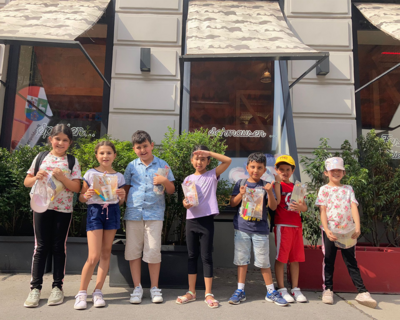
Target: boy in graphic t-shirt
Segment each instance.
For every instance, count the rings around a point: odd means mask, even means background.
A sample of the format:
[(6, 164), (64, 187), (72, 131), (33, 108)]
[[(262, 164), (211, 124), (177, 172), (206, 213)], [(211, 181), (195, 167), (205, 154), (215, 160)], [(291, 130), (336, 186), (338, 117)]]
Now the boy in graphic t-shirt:
[[(238, 266), (238, 288), (229, 300), (230, 304), (237, 305), (246, 300), (245, 290), (244, 289), (248, 264), (250, 264), (251, 251), (252, 245), (254, 252), (255, 266), (260, 268), (267, 290), (266, 300), (281, 306), (287, 305), (287, 303), (274, 288), (270, 266), (269, 253), (269, 230), (267, 218), (267, 205), (273, 210), (277, 209), (277, 202), (274, 193), (274, 184), (261, 180), (261, 176), (266, 172), (266, 158), (264, 154), (260, 153), (254, 153), (249, 155), (246, 168), (250, 177), (246, 180), (241, 180), (237, 181), (231, 196), (230, 205), (237, 208), (237, 212), (233, 220), (235, 232), (234, 241), (235, 252), (234, 253), (234, 264)], [(258, 188), (263, 188), (262, 220), (247, 215), (243, 216), (239, 211), (241, 206), (242, 199), (248, 189)], [(278, 183), (275, 188), (279, 192), (280, 187)], [(276, 176), (276, 181), (280, 181), (279, 176)]]
[[(305, 203), (301, 201), (297, 202), (291, 202), (291, 196), (294, 186), (289, 180), (293, 173), (295, 168), (295, 162), (291, 156), (287, 155), (283, 155), (278, 157), (275, 164), (277, 172), (281, 178), (281, 189), (277, 193), (278, 204), (275, 215), (275, 239), (277, 252), (275, 266), (275, 270), (278, 287), (278, 291), (285, 300), (290, 303), (295, 301), (300, 302), (307, 302), (307, 300), (298, 287), (299, 271), (299, 262), (305, 262), (304, 248), (302, 230), (302, 225), (300, 213), (307, 211), (307, 207)], [(288, 262), (290, 270), (292, 287), (290, 295), (284, 285), (284, 265)]]

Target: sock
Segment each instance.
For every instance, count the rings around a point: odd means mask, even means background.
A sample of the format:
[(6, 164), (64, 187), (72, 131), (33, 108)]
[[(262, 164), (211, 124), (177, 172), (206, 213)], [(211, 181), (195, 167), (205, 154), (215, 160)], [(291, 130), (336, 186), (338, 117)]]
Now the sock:
[(238, 289), (243, 291), (244, 290), (245, 284), (243, 283), (238, 283)]
[(85, 290), (81, 290), (77, 293), (82, 293), (87, 294), (87, 291)]
[(101, 293), (101, 290), (100, 289), (96, 289), (94, 292), (96, 293), (97, 292)]
[(275, 291), (274, 284), (273, 283), (269, 285), (266, 285), (266, 287), (268, 291), (268, 293), (273, 293), (271, 292)]

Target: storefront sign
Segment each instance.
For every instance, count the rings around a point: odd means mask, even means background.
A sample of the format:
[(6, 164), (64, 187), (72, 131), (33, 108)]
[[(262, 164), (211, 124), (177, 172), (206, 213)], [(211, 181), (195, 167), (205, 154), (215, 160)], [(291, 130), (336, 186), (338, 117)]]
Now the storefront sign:
[[(35, 132), (35, 135), (39, 137), (40, 136), (44, 139), (50, 136), (50, 133), (53, 128), (53, 126), (48, 126), (47, 124), (43, 124), (39, 126), (38, 126)], [(88, 134), (86, 130), (82, 127), (72, 127), (71, 129), (74, 137), (95, 137), (95, 134)], [(70, 127), (70, 123), (66, 125)]]
[[(392, 135), (393, 134), (382, 134), (381, 137), (385, 142), (391, 142), (393, 148), (394, 147), (400, 147), (400, 140)], [(396, 159), (399, 160), (400, 158), (400, 153), (399, 151), (391, 150), (392, 158), (392, 159)]]
[(233, 130), (229, 129), (227, 130), (223, 127), (222, 129), (218, 129), (218, 131), (214, 126), (208, 133), (209, 136), (216, 136), (222, 132), (222, 136), (225, 137), (247, 138), (251, 137), (264, 138), (268, 135), (267, 134), (266, 132), (262, 130), (257, 130), (253, 131), (249, 130)]

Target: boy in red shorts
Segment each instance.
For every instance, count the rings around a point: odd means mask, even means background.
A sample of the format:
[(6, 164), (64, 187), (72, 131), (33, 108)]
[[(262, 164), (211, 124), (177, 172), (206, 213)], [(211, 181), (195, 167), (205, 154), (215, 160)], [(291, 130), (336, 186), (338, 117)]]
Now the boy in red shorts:
[[(294, 186), (289, 180), (293, 173), (295, 168), (295, 162), (291, 156), (287, 155), (283, 155), (278, 157), (275, 164), (277, 173), (279, 174), (282, 180), (281, 185), (281, 194), (277, 196), (278, 205), (275, 215), (275, 239), (277, 251), (275, 266), (275, 270), (278, 287), (278, 291), (287, 302), (307, 302), (307, 298), (303, 295), (298, 287), (299, 271), (299, 262), (305, 262), (305, 257), (300, 212), (308, 211), (305, 203), (301, 201), (297, 202), (291, 202), (291, 196)], [(290, 295), (284, 285), (284, 264), (289, 264), (292, 286)]]

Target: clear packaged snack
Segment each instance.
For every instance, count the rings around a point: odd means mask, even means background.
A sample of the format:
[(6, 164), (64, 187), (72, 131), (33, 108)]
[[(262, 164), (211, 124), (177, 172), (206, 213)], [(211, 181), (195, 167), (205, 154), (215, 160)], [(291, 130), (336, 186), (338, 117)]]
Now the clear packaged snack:
[(262, 220), (263, 208), (263, 200), (265, 192), (262, 187), (257, 187), (255, 188), (246, 188), (246, 193), (243, 195), (241, 207), (239, 213), (244, 219), (253, 218)]
[(108, 203), (106, 202), (113, 203), (119, 200), (116, 192), (118, 188), (118, 179), (117, 175), (110, 175), (104, 174), (102, 175), (95, 175), (93, 178), (93, 186), (90, 187), (97, 193), (93, 196), (93, 200), (96, 202), (102, 201)]
[(199, 205), (198, 196), (196, 186), (194, 182), (192, 181), (187, 181), (183, 183), (182, 182), (183, 193), (184, 191), (185, 198), (189, 203), (190, 204), (195, 207)]
[[(163, 176), (163, 177), (167, 177), (170, 169), (168, 166), (165, 166), (165, 168), (158, 168), (157, 174)], [(154, 185), (153, 191), (157, 194), (160, 195), (164, 194), (165, 187), (162, 185)]]
[[(301, 184), (301, 182), (297, 181), (296, 181), (294, 185), (294, 186), (291, 197), (291, 202), (299, 202), (299, 200), (303, 201), (304, 203), (304, 198), (306, 195), (307, 189), (305, 184)], [(289, 206), (289, 211), (294, 211), (296, 210), (291, 210)]]
[(340, 229), (333, 231), (332, 231), (335, 237), (336, 236), (338, 240), (334, 241), (335, 246), (342, 249), (347, 249), (352, 247), (356, 245), (357, 243), (357, 239), (353, 239), (350, 237), (354, 234), (355, 230), (354, 228), (350, 230), (340, 230)]
[(55, 198), (57, 186), (54, 182), (59, 180), (53, 179), (51, 172), (46, 178), (41, 180), (37, 180), (31, 190), (30, 195), (31, 199), (30, 204), (33, 211), (40, 213), (45, 212), (48, 208), (51, 201)]

